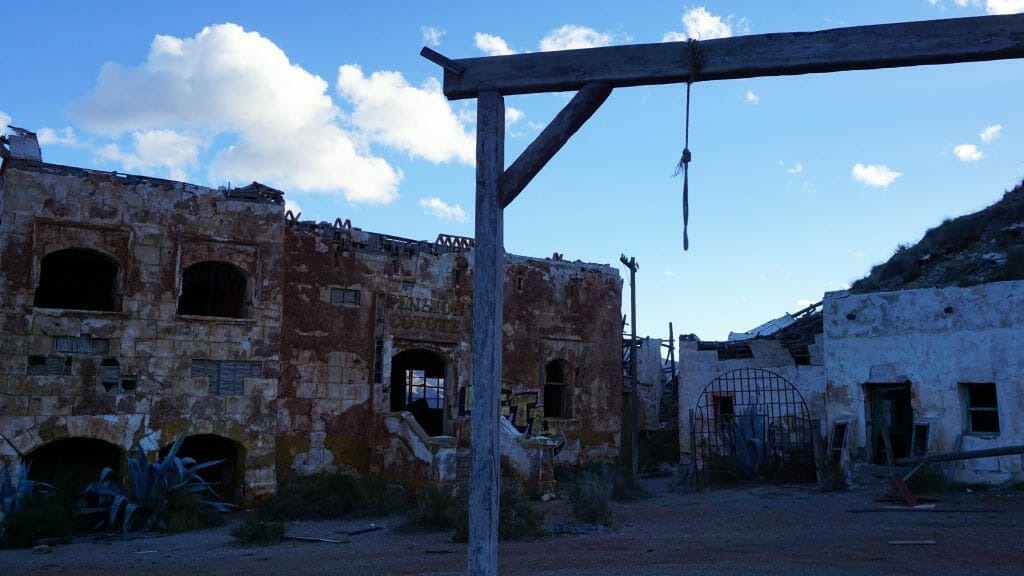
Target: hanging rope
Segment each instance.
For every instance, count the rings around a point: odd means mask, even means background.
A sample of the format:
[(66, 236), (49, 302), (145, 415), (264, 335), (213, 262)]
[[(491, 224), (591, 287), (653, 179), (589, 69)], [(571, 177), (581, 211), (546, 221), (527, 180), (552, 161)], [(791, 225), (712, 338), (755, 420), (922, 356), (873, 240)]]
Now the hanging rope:
[(688, 238), (688, 228), (689, 212), (688, 199), (689, 195), (688, 188), (688, 166), (691, 160), (692, 156), (688, 146), (690, 118), (690, 105), (691, 85), (696, 79), (700, 67), (701, 59), (700, 50), (696, 39), (691, 38), (688, 42), (691, 55), (691, 72), (686, 84), (685, 126), (684, 141), (684, 148), (676, 168), (676, 176), (682, 171), (683, 177), (683, 237), (684, 251), (688, 250), (689, 243)]

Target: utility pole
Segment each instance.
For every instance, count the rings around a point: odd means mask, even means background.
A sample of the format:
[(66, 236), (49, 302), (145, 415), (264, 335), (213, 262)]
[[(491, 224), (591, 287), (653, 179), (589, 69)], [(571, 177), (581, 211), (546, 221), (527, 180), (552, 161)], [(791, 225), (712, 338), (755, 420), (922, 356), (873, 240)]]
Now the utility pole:
[(634, 256), (627, 259), (623, 253), (619, 259), (630, 271), (631, 325), (630, 354), (630, 382), (631, 397), (629, 409), (629, 413), (631, 424), (630, 434), (631, 474), (634, 480), (638, 480), (638, 396), (636, 355), (637, 351), (636, 320), (636, 301), (635, 276), (639, 266)]

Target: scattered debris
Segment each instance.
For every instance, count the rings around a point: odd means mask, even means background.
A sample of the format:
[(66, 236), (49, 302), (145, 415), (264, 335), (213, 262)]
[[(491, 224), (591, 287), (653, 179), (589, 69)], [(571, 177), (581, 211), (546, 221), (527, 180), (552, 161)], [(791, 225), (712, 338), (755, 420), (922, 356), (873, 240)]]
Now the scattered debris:
[(341, 530), (336, 530), (335, 533), (351, 536), (382, 530), (384, 527), (372, 525), (367, 528), (349, 531)]
[(314, 537), (296, 536), (285, 535), (284, 538), (287, 539), (300, 541), (307, 542), (318, 542), (338, 544), (346, 544), (351, 542), (347, 540), (340, 540)]

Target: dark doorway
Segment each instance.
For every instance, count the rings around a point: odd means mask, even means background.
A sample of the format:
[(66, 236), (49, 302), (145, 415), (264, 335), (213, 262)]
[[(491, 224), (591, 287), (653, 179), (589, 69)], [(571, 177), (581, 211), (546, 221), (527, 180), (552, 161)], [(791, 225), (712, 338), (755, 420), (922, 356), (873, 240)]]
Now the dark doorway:
[(181, 294), (178, 303), (178, 315), (197, 315), (236, 318), (246, 318), (247, 276), (243, 270), (227, 262), (207, 261), (194, 264), (186, 268), (182, 274)]
[(416, 349), (398, 353), (392, 360), (390, 402), (392, 411), (409, 411), (429, 436), (439, 436), (444, 434), (444, 419), (445, 391), (447, 363), (441, 355), (427, 350)]
[(102, 470), (108, 467), (116, 472), (120, 471), (122, 460), (122, 450), (116, 445), (99, 439), (80, 437), (74, 437), (54, 441), (34, 449), (25, 456), (25, 462), (29, 467), (29, 478), (51, 484), (60, 492), (73, 498), (82, 493), (89, 484), (98, 480)]
[(872, 452), (872, 462), (878, 464), (887, 464), (887, 452), (885, 446), (885, 435), (888, 434), (892, 450), (892, 458), (897, 459), (910, 456), (913, 436), (913, 413), (911, 405), (911, 390), (910, 384), (868, 384), (869, 402), (869, 416)]
[[(236, 504), (240, 503), (242, 498), (242, 479), (244, 475), (244, 448), (230, 439), (215, 434), (201, 434), (185, 437), (176, 456), (193, 458), (197, 463), (224, 460), (220, 464), (202, 470), (198, 473), (206, 482), (210, 483), (217, 495), (224, 500)], [(171, 445), (161, 448), (160, 457), (165, 457), (169, 452)]]
[(118, 277), (120, 268), (116, 260), (96, 250), (79, 248), (70, 248), (52, 252), (41, 259), (39, 284), (36, 290), (33, 303), (35, 307), (99, 311), (118, 311)]

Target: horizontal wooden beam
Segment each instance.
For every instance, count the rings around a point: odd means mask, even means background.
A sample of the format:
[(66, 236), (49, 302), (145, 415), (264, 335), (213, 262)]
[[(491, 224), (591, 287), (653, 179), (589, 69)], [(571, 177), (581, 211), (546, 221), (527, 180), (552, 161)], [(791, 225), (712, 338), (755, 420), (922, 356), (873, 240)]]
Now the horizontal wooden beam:
[[(444, 75), (444, 93), (450, 99), (474, 98), (482, 90), (498, 91), (504, 95), (578, 90), (588, 83), (601, 82), (615, 87), (830, 72), (1019, 58), (1024, 57), (1024, 14), (1013, 14), (851, 27), (809, 32), (762, 34), (698, 41), (695, 48), (688, 42), (668, 42), (462, 59), (451, 61), (463, 68), (460, 75), (447, 68)], [(694, 56), (699, 64), (695, 71)]]
[(500, 190), (500, 206), (506, 208), (546, 164), (564, 145), (568, 140), (596, 111), (610, 95), (612, 88), (609, 84), (596, 82), (585, 85), (502, 175)]

